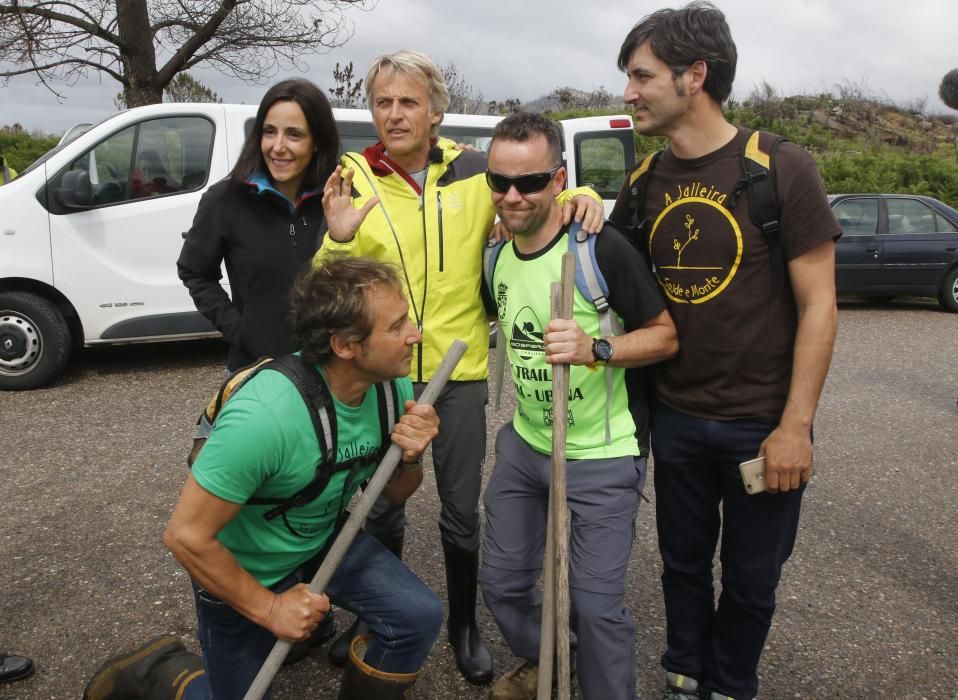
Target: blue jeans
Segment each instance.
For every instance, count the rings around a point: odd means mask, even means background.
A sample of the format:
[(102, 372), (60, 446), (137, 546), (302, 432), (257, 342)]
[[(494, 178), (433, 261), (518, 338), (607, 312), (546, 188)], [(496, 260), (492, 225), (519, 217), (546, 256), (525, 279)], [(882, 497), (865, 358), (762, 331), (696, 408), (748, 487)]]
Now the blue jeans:
[[(665, 669), (699, 679), (705, 689), (744, 700), (754, 698), (758, 689), (757, 667), (775, 609), (775, 594), (783, 565), (793, 550), (804, 487), (784, 493), (747, 495), (737, 465), (756, 456), (761, 443), (775, 427), (774, 423), (745, 420), (718, 421), (693, 417), (660, 403), (652, 411), (652, 442), (657, 526), (663, 566), (662, 580), (667, 622), (667, 649), (661, 660)], [(722, 594), (715, 605), (712, 564), (721, 529)]]
[[(354, 612), (369, 623), (374, 636), (366, 650), (365, 661), (376, 669), (393, 673), (418, 672), (429, 653), (442, 623), (443, 609), (439, 598), (398, 559), (373, 538), (360, 531), (325, 590), (333, 604)], [(213, 697), (227, 699), (243, 697), (276, 641), (277, 637), (193, 583), (198, 622), (198, 634), (208, 674), (187, 685), (184, 700), (199, 700)], [(326, 553), (325, 549), (270, 588), (276, 592), (282, 592), (301, 582), (308, 584), (319, 567)]]

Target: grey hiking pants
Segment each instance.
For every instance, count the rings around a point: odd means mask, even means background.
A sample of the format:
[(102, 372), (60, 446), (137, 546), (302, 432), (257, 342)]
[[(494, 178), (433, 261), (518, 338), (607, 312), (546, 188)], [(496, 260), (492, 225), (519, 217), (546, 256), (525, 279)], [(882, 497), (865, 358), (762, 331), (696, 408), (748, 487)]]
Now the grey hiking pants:
[[(451, 381), (446, 384), (434, 405), (440, 421), (439, 433), (431, 446), (433, 464), (441, 507), (438, 525), (442, 538), (464, 550), (473, 551), (479, 547), (479, 502), (483, 464), (486, 448), (486, 422), (485, 408), (488, 397), (487, 385), (484, 381)], [(403, 533), (406, 525), (405, 505), (394, 506), (380, 496), (368, 517), (364, 528), (368, 533), (385, 542), (395, 539)], [(417, 400), (427, 385), (416, 382), (414, 392)]]
[[(567, 465), (567, 500), (571, 512), (569, 553), (572, 626), (578, 640), (576, 660), (578, 683), (585, 700), (635, 700), (635, 623), (624, 603), (627, 568), (634, 536), (634, 524), (646, 471), (646, 458), (630, 457), (569, 461)], [(551, 456), (536, 452), (521, 439), (509, 422), (500, 430), (496, 442), (496, 464), (484, 496), (486, 521), (479, 581), (484, 598), (514, 656), (538, 662), (542, 596), (538, 588), (545, 548)]]

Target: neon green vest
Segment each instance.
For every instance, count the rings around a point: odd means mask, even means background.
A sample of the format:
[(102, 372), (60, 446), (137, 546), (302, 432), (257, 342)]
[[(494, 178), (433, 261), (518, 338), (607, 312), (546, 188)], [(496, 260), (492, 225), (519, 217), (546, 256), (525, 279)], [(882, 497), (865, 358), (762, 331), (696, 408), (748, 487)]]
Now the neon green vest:
[[(534, 450), (549, 454), (552, 450), (552, 366), (545, 362), (543, 335), (550, 318), (550, 283), (560, 280), (562, 255), (568, 250), (567, 234), (563, 234), (534, 259), (519, 259), (511, 242), (504, 246), (496, 263), (493, 280), (493, 290), (506, 343), (518, 404), (513, 420), (516, 431)], [(570, 372), (566, 456), (571, 459), (618, 457), (641, 454), (635, 435), (636, 427), (629, 409), (623, 368), (610, 368), (613, 375), (612, 404), (610, 414), (611, 444), (605, 444), (605, 407), (607, 396), (604, 368), (572, 365)], [(576, 289), (574, 293), (573, 317), (585, 333), (593, 337), (600, 336), (599, 317), (594, 305)]]

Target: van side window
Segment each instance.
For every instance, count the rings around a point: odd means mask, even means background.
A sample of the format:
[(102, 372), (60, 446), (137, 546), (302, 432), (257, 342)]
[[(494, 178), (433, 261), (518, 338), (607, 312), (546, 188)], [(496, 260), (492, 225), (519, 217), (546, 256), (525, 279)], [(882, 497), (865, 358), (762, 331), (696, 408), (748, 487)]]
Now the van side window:
[(633, 146), (631, 132), (611, 134), (607, 132), (577, 134), (574, 139), (577, 152), (577, 182), (579, 186), (589, 186), (604, 199), (616, 199), (626, 176), (627, 171), (633, 160)]
[(208, 182), (213, 140), (213, 124), (203, 117), (170, 117), (149, 120), (115, 133), (72, 162), (53, 179), (53, 187), (61, 197), (85, 177), (89, 177), (89, 190), (86, 194), (82, 185), (77, 196), (71, 199), (68, 194), (64, 200), (88, 208), (146, 198), (199, 190)]

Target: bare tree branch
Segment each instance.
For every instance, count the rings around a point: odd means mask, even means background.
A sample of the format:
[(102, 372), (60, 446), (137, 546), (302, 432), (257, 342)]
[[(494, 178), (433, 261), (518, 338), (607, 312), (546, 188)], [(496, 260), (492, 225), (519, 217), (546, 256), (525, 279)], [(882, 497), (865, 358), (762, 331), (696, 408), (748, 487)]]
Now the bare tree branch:
[[(345, 15), (347, 10), (369, 11), (377, 0), (44, 0), (40, 1), (0, 0), (0, 62), (14, 67), (0, 71), (0, 79), (32, 73), (55, 94), (52, 84), (59, 82), (70, 84), (95, 72), (119, 81), (128, 106), (161, 101), (163, 89), (181, 72), (197, 66), (209, 67), (248, 82), (263, 82), (281, 69), (298, 68), (304, 56), (333, 49), (351, 38), (353, 24)], [(159, 66), (157, 55), (165, 61)]]

